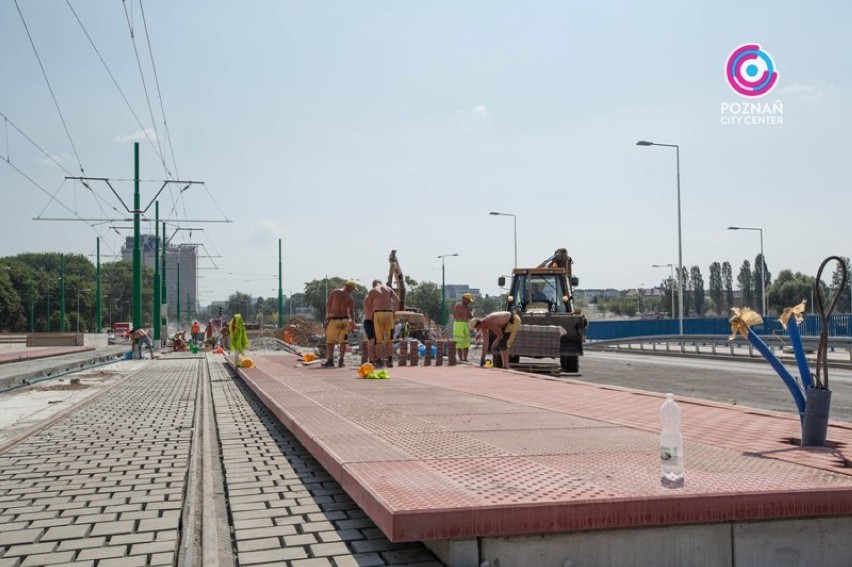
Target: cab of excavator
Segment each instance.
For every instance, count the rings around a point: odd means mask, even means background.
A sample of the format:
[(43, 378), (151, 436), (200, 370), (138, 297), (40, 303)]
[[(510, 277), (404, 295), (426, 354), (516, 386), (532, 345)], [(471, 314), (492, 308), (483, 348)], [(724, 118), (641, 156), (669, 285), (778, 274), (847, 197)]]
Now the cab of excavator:
[(571, 290), (564, 274), (554, 270), (516, 270), (507, 299), (507, 309), (513, 312), (526, 313), (541, 312), (564, 313), (573, 311), (573, 300)]

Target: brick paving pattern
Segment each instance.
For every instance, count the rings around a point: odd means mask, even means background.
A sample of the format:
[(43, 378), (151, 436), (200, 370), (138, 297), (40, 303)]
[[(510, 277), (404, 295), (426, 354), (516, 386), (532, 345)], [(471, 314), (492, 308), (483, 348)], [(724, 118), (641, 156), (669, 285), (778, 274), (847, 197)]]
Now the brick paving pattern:
[(203, 358), (163, 360), (148, 366), (69, 416), (15, 445), (0, 455), (0, 567), (22, 567), (71, 563), (101, 567), (175, 565), (180, 537), (179, 529), (184, 489), (187, 479), (198, 378)]
[(234, 379), (219, 357), (210, 356), (212, 395), (225, 475), (227, 496), (239, 565), (283, 565), (295, 567), (359, 567), (397, 565), (425, 567), (439, 567), (443, 564), (419, 543), (392, 543), (388, 539), (300, 444), (257, 399), (241, 380)]

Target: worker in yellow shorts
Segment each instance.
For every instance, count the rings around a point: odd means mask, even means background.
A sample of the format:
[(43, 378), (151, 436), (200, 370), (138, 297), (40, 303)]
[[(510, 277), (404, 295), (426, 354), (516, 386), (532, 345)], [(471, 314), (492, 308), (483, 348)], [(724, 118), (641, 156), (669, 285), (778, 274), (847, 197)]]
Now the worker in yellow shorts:
[(393, 289), (376, 279), (373, 283), (373, 287), (367, 294), (372, 307), (372, 318), (375, 336), (375, 347), (376, 367), (381, 368), (386, 361), (388, 368), (393, 366), (393, 351), (392, 332), (394, 321), (394, 306), (400, 304), (400, 299)]
[[(482, 335), (483, 345), (480, 367), (485, 365), (485, 357), (488, 350), (499, 351), (503, 362), (503, 368), (508, 368), (509, 350), (521, 325), (521, 319), (518, 314), (505, 311), (501, 311), (492, 313), (481, 319), (474, 318), (469, 321), (469, 328)], [(494, 336), (489, 346), (490, 333)]]
[(339, 356), (338, 367), (343, 367), (347, 343), (346, 338), (348, 333), (356, 328), (354, 312), (354, 301), (351, 294), (356, 288), (356, 283), (347, 280), (343, 288), (334, 290), (329, 295), (326, 306), (326, 326), (325, 331), (327, 360), (322, 366), (329, 367), (334, 367), (334, 345), (339, 344)]
[(469, 293), (465, 293), (460, 301), (454, 306), (453, 315), (454, 322), (453, 327), (453, 337), (456, 343), (459, 360), (467, 362), (468, 358), (468, 353), (470, 346), (470, 333), (469, 322), (473, 317), (473, 310), (470, 306), (474, 300), (473, 295)]

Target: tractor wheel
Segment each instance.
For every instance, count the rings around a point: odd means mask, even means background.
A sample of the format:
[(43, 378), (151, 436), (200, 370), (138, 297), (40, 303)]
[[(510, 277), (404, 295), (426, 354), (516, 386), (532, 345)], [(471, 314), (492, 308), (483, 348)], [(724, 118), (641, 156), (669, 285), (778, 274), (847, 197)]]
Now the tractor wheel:
[(560, 359), (562, 371), (568, 373), (579, 373), (579, 357), (575, 355), (562, 355)]

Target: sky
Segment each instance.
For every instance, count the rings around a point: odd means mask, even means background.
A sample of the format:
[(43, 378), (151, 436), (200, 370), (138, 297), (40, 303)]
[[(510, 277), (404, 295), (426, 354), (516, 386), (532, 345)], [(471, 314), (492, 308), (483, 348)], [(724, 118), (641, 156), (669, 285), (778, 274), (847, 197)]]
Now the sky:
[[(852, 256), (850, 169), (852, 92), (846, 24), (852, 17), (852, 4), (843, 1), (667, 2), (350, 1), (162, 1), (0, 0), (0, 189), (3, 199), (0, 257), (27, 252), (95, 253), (98, 236), (104, 261), (118, 253), (128, 231), (134, 176), (133, 141), (139, 141), (141, 208), (158, 199), (173, 243), (200, 243), (199, 302), (204, 305), (238, 291), (261, 297), (277, 296), (278, 243), (281, 239), (284, 295), (302, 290), (305, 282), (329, 276), (352, 278), (364, 285), (387, 275), (389, 250), (396, 249), (403, 272), (418, 281), (442, 282), (442, 254), (447, 284), (467, 284), (489, 294), (499, 293), (497, 278), (513, 268), (515, 220), (519, 266), (535, 266), (559, 248), (567, 247), (582, 288), (631, 288), (658, 285), (671, 271), (651, 265), (678, 263), (678, 164), (674, 147), (635, 145), (638, 139), (679, 146), (681, 241), (684, 266), (699, 266), (707, 283), (710, 263), (730, 261), (734, 271), (760, 253), (760, 232), (725, 230), (729, 225), (761, 228), (767, 265), (773, 276), (783, 268), (812, 275), (828, 255)], [(756, 98), (735, 93), (725, 76), (726, 59), (743, 44), (757, 44), (770, 56), (779, 77), (771, 92)], [(782, 106), (781, 125), (723, 124), (722, 106)], [(149, 206), (141, 230), (152, 232), (154, 205)], [(74, 176), (103, 178), (84, 187)]]

